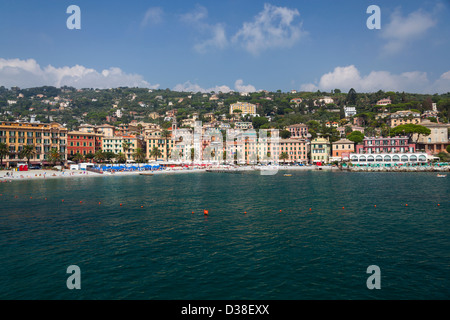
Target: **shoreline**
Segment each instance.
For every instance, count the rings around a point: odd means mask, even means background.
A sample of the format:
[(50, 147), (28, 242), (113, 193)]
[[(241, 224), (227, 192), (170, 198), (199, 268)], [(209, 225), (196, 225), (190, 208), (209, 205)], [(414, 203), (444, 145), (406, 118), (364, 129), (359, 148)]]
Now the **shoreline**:
[(16, 171), (4, 170), (0, 171), (0, 182), (26, 181), (33, 180), (62, 179), (93, 177), (135, 176), (144, 173), (149, 176), (155, 175), (170, 174), (205, 173), (205, 172), (218, 173), (232, 173), (259, 172), (263, 175), (265, 171), (320, 171), (349, 172), (427, 172), (429, 173), (450, 172), (450, 166), (434, 167), (354, 167), (341, 168), (334, 166), (281, 166), (275, 167), (245, 166), (238, 167), (224, 166), (216, 166), (187, 169), (168, 168), (163, 170), (157, 170), (117, 172), (112, 173), (108, 172), (99, 173), (91, 171), (79, 170), (70, 170), (56, 171), (51, 169), (43, 170), (44, 169), (25, 171)]

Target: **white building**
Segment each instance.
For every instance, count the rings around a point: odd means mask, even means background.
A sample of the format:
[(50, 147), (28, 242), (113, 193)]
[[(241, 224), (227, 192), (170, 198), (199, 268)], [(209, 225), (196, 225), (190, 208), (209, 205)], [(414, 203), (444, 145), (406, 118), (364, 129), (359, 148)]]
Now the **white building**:
[(357, 114), (356, 107), (344, 107), (345, 117), (351, 117)]

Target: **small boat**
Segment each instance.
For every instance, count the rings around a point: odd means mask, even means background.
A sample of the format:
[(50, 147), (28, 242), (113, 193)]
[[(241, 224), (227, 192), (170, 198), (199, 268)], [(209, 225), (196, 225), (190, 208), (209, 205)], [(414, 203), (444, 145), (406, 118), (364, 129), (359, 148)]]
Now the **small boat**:
[(291, 174), (284, 174), (284, 176), (288, 176), (289, 177), (293, 175)]
[(143, 172), (138, 174), (140, 175), (149, 176), (153, 176), (154, 174), (153, 173)]
[(437, 177), (446, 177), (446, 174), (437, 174)]

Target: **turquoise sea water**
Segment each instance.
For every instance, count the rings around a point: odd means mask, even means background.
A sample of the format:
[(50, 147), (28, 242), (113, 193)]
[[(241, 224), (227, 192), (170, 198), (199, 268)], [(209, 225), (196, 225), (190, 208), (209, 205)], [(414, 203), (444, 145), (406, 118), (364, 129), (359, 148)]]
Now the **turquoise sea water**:
[[(238, 174), (204, 173), (169, 175), (60, 179), (41, 181), (28, 181), (0, 184), (0, 299), (116, 299), (191, 300), (196, 299), (279, 300), (328, 299), (450, 299), (450, 210), (448, 178), (438, 178), (432, 173), (289, 172), (293, 176), (262, 176), (256, 173)], [(78, 265), (81, 270), (81, 290), (69, 290), (66, 285), (68, 265)], [(375, 264), (381, 269), (381, 290), (368, 290), (366, 268)], [(207, 209), (210, 215), (204, 216), (203, 209)]]

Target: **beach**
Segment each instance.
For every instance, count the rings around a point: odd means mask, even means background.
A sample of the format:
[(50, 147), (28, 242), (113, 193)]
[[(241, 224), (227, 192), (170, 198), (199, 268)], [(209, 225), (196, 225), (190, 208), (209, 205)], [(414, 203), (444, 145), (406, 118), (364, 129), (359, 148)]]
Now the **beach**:
[[(173, 167), (160, 170), (132, 171), (116, 171), (112, 173), (107, 171), (101, 173), (83, 170), (70, 170), (68, 169), (60, 171), (49, 169), (43, 169), (24, 171), (20, 171), (4, 170), (0, 171), (0, 182), (7, 182), (42, 179), (61, 179), (85, 177), (104, 177), (119, 176), (138, 175), (142, 173), (158, 175), (163, 174), (199, 173), (203, 172), (218, 170), (225, 172), (236, 172), (263, 171), (268, 167), (262, 166), (240, 166), (236, 167), (224, 165), (215, 166), (186, 168)], [(271, 169), (282, 170), (299, 170), (303, 171), (308, 170), (338, 170), (338, 167), (326, 166), (319, 167), (315, 166), (281, 166), (271, 167)]]

